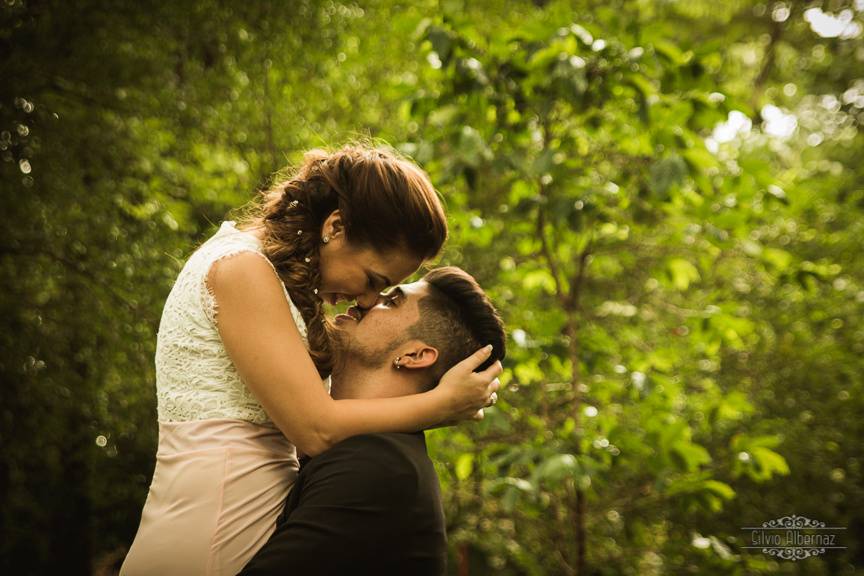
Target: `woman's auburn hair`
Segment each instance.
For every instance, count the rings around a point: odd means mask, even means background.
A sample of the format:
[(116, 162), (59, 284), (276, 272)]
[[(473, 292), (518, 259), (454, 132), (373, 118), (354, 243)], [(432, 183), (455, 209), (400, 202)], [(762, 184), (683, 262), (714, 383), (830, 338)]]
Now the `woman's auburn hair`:
[(246, 222), (246, 227), (263, 228), (262, 249), (273, 265), (306, 323), (309, 352), (321, 376), (325, 377), (332, 371), (331, 328), (316, 290), (320, 286), (319, 251), (322, 245), (321, 231), (324, 221), (335, 209), (340, 211), (346, 240), (355, 246), (371, 248), (379, 252), (402, 248), (424, 261), (437, 256), (447, 237), (446, 216), (440, 199), (427, 174), (415, 164), (388, 147), (362, 144), (349, 144), (332, 152), (316, 149), (306, 152), (302, 164), (286, 178), (278, 180), (262, 193)]

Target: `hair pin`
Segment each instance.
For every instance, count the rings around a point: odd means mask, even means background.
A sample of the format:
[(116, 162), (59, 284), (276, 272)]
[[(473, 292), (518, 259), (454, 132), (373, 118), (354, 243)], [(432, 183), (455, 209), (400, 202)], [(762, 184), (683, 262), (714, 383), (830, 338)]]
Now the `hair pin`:
[(298, 200), (292, 200), (289, 204), (289, 208), (294, 208), (298, 206), (299, 202)]

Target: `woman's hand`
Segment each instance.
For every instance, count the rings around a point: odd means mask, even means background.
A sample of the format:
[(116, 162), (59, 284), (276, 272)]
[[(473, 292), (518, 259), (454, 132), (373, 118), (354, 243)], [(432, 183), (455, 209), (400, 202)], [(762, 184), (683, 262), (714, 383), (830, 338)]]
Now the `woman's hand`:
[(449, 423), (470, 419), (477, 420), (482, 419), (482, 408), (490, 406), (494, 401), (491, 396), (498, 390), (500, 384), (497, 377), (503, 370), (501, 362), (497, 361), (481, 372), (473, 372), (488, 359), (492, 351), (492, 346), (488, 345), (454, 366), (444, 374), (434, 392), (446, 395), (447, 403), (451, 415), (445, 420)]

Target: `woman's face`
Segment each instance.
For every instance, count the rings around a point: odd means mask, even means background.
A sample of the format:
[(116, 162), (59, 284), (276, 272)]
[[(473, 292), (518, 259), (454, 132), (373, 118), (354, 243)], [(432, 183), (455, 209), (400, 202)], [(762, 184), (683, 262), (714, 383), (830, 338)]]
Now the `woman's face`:
[(377, 302), (380, 292), (391, 286), (399, 284), (419, 268), (423, 261), (406, 250), (400, 249), (380, 252), (368, 247), (354, 245), (346, 240), (339, 213), (335, 211), (325, 222), (322, 228), (322, 236), (326, 235), (331, 239), (320, 247), (321, 284), (318, 295), (328, 304), (335, 304), (341, 301), (356, 301), (361, 308), (371, 308)]

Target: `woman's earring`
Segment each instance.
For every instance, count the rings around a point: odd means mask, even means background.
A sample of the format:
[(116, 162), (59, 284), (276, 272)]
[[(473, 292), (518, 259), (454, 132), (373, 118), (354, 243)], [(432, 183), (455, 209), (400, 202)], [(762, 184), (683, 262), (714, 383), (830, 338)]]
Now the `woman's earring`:
[(331, 238), (327, 235), (324, 235), (322, 238), (322, 242), (325, 244), (329, 243), (330, 239)]
[(401, 369), (400, 360), (401, 360), (401, 356), (397, 356), (393, 363), (396, 369)]

